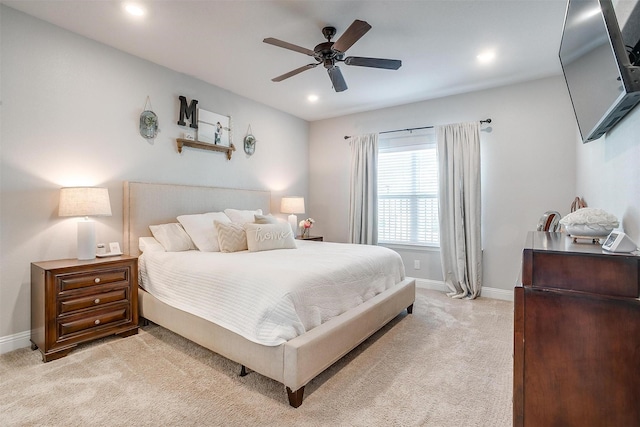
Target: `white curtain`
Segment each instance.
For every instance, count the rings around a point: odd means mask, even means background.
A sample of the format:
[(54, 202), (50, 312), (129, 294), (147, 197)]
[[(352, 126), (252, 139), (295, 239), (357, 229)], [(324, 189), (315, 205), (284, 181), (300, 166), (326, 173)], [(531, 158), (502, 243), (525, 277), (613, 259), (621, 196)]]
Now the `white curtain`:
[(349, 242), (354, 243), (376, 245), (378, 240), (377, 229), (377, 169), (378, 147), (378, 134), (368, 134), (349, 138), (351, 154), (350, 195), (349, 220)]
[(440, 248), (444, 279), (451, 292), (447, 294), (454, 298), (475, 298), (481, 294), (482, 268), (481, 220), (480, 152), (479, 122), (471, 122), (436, 127), (438, 148), (439, 174), (439, 202)]

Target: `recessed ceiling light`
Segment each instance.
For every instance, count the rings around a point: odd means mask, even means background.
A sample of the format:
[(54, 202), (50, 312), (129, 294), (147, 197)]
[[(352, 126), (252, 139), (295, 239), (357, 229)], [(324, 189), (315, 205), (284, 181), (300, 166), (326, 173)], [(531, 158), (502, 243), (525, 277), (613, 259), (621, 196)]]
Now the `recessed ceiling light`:
[(313, 103), (314, 102), (315, 102), (320, 98), (316, 95), (312, 94), (313, 95), (309, 95), (307, 98), (308, 101)]
[(486, 51), (477, 55), (477, 60), (482, 63), (487, 63), (492, 62), (495, 58), (495, 52), (491, 51)]
[(125, 10), (130, 14), (134, 16), (143, 16), (145, 13), (144, 9), (140, 6), (135, 4), (128, 3), (130, 4), (125, 4)]

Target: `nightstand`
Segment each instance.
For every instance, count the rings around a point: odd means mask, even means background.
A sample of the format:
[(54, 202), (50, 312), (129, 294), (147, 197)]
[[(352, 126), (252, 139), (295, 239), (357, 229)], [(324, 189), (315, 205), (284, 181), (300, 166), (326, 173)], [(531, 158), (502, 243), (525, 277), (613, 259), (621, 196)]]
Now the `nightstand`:
[(40, 349), (45, 363), (65, 356), (79, 344), (110, 335), (128, 336), (138, 333), (137, 257), (119, 256), (83, 261), (72, 259), (38, 262), (31, 264), (31, 335), (32, 349)]
[(315, 241), (323, 241), (323, 236), (305, 236), (307, 237), (300, 236), (296, 236), (296, 239), (300, 240)]

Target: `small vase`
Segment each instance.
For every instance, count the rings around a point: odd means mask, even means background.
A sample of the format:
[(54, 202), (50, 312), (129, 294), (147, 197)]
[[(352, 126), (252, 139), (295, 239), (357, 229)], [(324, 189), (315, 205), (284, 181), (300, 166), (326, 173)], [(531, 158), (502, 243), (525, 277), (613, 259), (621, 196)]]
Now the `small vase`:
[(302, 233), (302, 237), (304, 238), (308, 238), (309, 236), (309, 228), (303, 228)]

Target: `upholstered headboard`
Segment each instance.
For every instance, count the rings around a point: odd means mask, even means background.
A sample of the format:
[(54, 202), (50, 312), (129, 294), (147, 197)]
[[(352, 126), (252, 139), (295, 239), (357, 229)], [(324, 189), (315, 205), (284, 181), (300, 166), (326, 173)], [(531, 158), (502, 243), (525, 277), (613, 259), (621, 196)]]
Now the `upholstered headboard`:
[(269, 191), (234, 189), (226, 188), (165, 184), (132, 182), (124, 181), (123, 220), (124, 231), (123, 242), (123, 253), (135, 256), (139, 255), (138, 242), (139, 237), (151, 236), (148, 226), (158, 224), (177, 222), (176, 217), (180, 215), (222, 211), (227, 208), (242, 209), (262, 209), (264, 213), (269, 213), (271, 195)]

